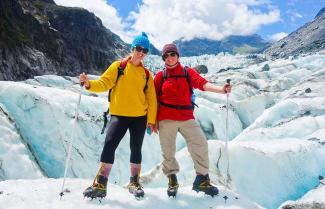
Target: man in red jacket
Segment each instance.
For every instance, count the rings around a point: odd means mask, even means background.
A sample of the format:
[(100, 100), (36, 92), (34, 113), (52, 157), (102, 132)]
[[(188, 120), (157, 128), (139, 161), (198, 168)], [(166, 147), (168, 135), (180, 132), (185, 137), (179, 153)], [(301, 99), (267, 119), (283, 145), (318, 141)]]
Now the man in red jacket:
[(207, 141), (200, 127), (195, 121), (193, 112), (194, 104), (191, 98), (193, 93), (192, 88), (223, 94), (231, 93), (231, 87), (228, 83), (221, 87), (215, 86), (199, 75), (194, 69), (182, 66), (179, 60), (179, 52), (175, 44), (166, 44), (163, 48), (162, 53), (162, 57), (165, 63), (165, 69), (157, 73), (154, 79), (159, 105), (157, 117), (159, 128), (159, 135), (163, 158), (163, 171), (169, 180), (167, 192), (168, 196), (176, 197), (178, 186), (176, 174), (179, 172), (179, 165), (175, 158), (176, 146), (176, 136), (179, 131), (182, 134), (187, 143), (189, 153), (190, 153), (194, 163), (194, 167), (197, 175), (193, 185), (192, 189), (198, 192), (201, 191), (209, 195), (213, 196), (218, 194), (218, 188), (210, 184), (209, 173), (209, 169), (208, 146)]

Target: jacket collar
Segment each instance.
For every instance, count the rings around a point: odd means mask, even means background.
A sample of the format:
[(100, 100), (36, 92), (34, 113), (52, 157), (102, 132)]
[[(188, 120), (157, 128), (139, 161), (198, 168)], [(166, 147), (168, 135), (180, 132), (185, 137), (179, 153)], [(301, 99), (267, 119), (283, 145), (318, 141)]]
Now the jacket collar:
[(179, 61), (175, 66), (176, 67), (170, 67), (166, 65), (165, 66), (166, 70), (175, 71), (176, 71), (181, 68), (182, 68), (182, 66)]

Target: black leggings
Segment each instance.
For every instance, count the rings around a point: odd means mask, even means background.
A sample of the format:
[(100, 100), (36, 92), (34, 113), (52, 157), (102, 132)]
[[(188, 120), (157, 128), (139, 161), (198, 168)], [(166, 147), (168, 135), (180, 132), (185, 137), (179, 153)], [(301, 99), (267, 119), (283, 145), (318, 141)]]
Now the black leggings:
[(115, 156), (115, 151), (126, 132), (129, 128), (130, 136), (130, 148), (131, 152), (130, 161), (131, 163), (140, 164), (142, 159), (141, 148), (142, 148), (143, 140), (146, 128), (147, 120), (147, 116), (134, 117), (118, 116), (112, 115), (110, 119), (109, 126), (108, 128), (104, 146), (101, 156), (101, 162), (113, 164)]

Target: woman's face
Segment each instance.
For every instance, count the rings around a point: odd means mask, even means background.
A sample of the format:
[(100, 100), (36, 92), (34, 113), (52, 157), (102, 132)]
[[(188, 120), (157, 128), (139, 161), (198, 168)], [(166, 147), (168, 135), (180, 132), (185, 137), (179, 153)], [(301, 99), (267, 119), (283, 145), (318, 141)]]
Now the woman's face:
[(165, 63), (166, 64), (170, 66), (172, 66), (176, 65), (176, 64), (178, 61), (178, 57), (177, 53), (173, 52), (167, 52), (169, 53), (165, 53), (163, 56)]
[(133, 53), (133, 57), (139, 59), (141, 59), (142, 60), (148, 52), (148, 49), (144, 48), (140, 46), (136, 46), (135, 48), (134, 46)]

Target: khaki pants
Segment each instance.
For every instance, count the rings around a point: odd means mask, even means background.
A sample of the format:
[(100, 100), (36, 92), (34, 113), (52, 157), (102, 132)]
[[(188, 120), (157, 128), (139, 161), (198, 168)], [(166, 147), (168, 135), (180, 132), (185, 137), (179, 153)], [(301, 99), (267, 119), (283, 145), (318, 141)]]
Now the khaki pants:
[(191, 120), (181, 121), (168, 120), (164, 120), (159, 122), (159, 135), (163, 158), (163, 171), (165, 175), (175, 174), (179, 171), (179, 167), (178, 163), (175, 158), (176, 148), (176, 138), (177, 132), (180, 132), (185, 139), (188, 147), (188, 150), (192, 158), (194, 164), (194, 168), (197, 173), (204, 175), (208, 174), (209, 169), (208, 146), (207, 141), (199, 125), (192, 118)]

